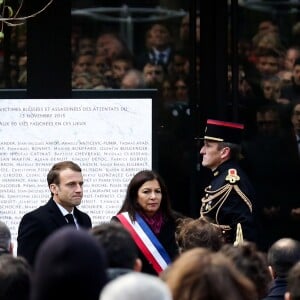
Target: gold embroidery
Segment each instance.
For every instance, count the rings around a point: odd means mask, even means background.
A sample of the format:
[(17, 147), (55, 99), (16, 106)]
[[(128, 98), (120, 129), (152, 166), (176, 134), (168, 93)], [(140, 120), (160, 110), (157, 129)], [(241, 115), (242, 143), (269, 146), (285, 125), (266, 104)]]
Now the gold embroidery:
[[(206, 196), (201, 199), (202, 204), (200, 210), (200, 217), (205, 217), (205, 215), (209, 213), (212, 210), (217, 207), (217, 210), (215, 216), (215, 221), (216, 225), (221, 226), (219, 223), (218, 218), (219, 212), (223, 205), (227, 199), (231, 191), (234, 189), (248, 207), (251, 213), (252, 211), (252, 204), (248, 197), (244, 194), (236, 184), (232, 184), (228, 183), (216, 190), (210, 190), (211, 186), (205, 188), (205, 195)], [(231, 229), (229, 225), (221, 225), (224, 226), (228, 226), (230, 230)], [(215, 204), (212, 200), (216, 200)], [(235, 170), (236, 172), (235, 168), (230, 170)]]

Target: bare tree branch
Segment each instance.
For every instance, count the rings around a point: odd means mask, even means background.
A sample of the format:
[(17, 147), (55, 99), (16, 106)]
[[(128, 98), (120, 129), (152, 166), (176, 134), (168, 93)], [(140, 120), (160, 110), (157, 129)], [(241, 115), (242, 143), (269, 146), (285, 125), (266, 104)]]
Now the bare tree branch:
[(8, 26), (14, 26), (12, 27), (23, 25), (27, 19), (29, 19), (35, 17), (39, 14), (46, 10), (52, 3), (55, 0), (49, 0), (47, 4), (42, 8), (36, 12), (30, 15), (17, 17), (19, 14), (22, 7), (24, 3), (24, 0), (21, 0), (20, 4), (19, 4), (17, 9), (14, 13), (14, 11), (11, 6), (7, 5), (7, 0), (0, 0), (0, 12), (1, 10), (0, 19), (1, 26), (0, 31), (0, 42), (3, 40), (4, 36), (3, 30), (4, 24)]

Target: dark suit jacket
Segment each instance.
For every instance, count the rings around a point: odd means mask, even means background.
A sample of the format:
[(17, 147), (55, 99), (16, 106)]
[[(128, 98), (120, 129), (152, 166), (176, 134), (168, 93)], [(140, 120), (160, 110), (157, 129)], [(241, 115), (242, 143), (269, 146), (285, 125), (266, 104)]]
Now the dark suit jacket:
[[(18, 243), (17, 251), (17, 255), (25, 257), (31, 265), (33, 265), (37, 251), (39, 247), (42, 243), (51, 233), (60, 228), (68, 224), (52, 197), (45, 205), (41, 206), (33, 211), (28, 213), (23, 216), (19, 225), (17, 241)], [(79, 226), (86, 229), (91, 228), (92, 225), (90, 217), (75, 207), (74, 210), (74, 215), (78, 222)]]
[[(142, 71), (146, 63), (147, 64), (149, 62), (158, 63), (157, 58), (156, 59), (152, 50), (148, 51), (143, 52), (136, 57), (136, 59), (135, 64), (138, 69)], [(173, 55), (173, 50), (172, 48), (168, 57), (167, 56), (167, 60), (163, 65), (165, 69), (166, 69), (172, 59)]]
[(268, 293), (268, 295), (262, 300), (282, 300), (284, 299), (284, 295), (287, 289), (287, 282), (286, 278), (276, 278), (273, 283), (273, 284)]

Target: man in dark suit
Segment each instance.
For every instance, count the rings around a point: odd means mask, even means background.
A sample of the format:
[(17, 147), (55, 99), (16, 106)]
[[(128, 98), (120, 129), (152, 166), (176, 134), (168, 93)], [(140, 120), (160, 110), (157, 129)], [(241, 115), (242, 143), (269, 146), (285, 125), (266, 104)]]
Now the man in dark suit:
[(154, 64), (158, 64), (163, 65), (166, 70), (173, 55), (173, 39), (170, 31), (166, 25), (162, 23), (153, 23), (147, 33), (148, 42), (147, 40), (147, 47), (146, 51), (141, 53), (136, 59), (136, 65), (139, 70), (143, 70), (146, 63), (151, 62)]
[(19, 225), (17, 241), (18, 242), (17, 255), (25, 257), (31, 265), (33, 265), (37, 251), (42, 242), (53, 232), (63, 226), (72, 225), (78, 228), (83, 228), (88, 229), (92, 227), (91, 219), (87, 214), (80, 211), (77, 207), (81, 202), (83, 195), (83, 179), (80, 166), (71, 161), (63, 161), (53, 165), (47, 176), (47, 180), (51, 195), (50, 200), (44, 205), (24, 215)]
[(204, 138), (204, 144), (199, 153), (203, 156), (202, 166), (209, 168), (212, 172), (213, 178), (209, 185), (205, 190), (205, 194), (202, 199), (202, 203), (200, 211), (200, 216), (213, 224), (222, 230), (226, 242), (231, 243), (235, 242), (237, 236), (241, 238), (241, 230), (246, 240), (256, 242), (256, 223), (254, 219), (254, 202), (255, 195), (254, 190), (247, 176), (239, 165), (238, 161), (241, 156), (241, 149), (240, 144), (244, 127), (242, 124), (208, 119)]
[(274, 280), (270, 288), (267, 296), (262, 300), (275, 300), (284, 299), (285, 292), (287, 291), (287, 277), (290, 271), (294, 265), (300, 261), (300, 245), (299, 241), (289, 238), (283, 238), (276, 241), (269, 249), (267, 253), (267, 257), (270, 271)]

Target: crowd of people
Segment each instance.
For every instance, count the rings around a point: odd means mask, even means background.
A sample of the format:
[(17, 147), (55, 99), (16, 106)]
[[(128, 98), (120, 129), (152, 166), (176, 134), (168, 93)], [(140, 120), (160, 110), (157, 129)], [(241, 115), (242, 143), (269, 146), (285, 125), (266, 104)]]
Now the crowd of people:
[[(299, 218), (298, 200), (300, 195), (297, 183), (300, 167), (300, 120), (299, 116), (300, 100), (300, 44), (299, 23), (292, 24), (289, 31), (283, 34), (283, 30), (273, 19), (263, 19), (258, 22), (257, 29), (251, 37), (241, 37), (238, 41), (238, 55), (239, 69), (233, 71), (238, 72), (238, 121), (246, 125), (242, 143), (243, 167), (253, 184), (257, 199), (255, 204), (258, 208), (261, 229), (266, 237), (261, 241), (265, 250), (277, 239), (288, 234), (299, 240), (297, 229)], [(190, 76), (192, 71), (190, 64), (191, 47), (197, 47), (195, 73), (200, 74), (200, 16), (196, 21), (196, 36), (191, 44), (191, 37), (189, 33), (189, 14), (185, 15), (175, 29), (166, 22), (152, 22), (145, 32), (144, 45), (139, 41), (139, 50), (134, 53), (116, 32), (101, 32), (93, 37), (74, 32), (72, 39), (73, 51), (73, 88), (103, 89), (148, 88), (156, 88), (159, 92), (158, 102), (160, 107), (158, 119), (159, 167), (161, 173), (170, 187), (171, 193), (171, 203), (180, 211), (187, 212), (181, 203), (183, 198), (190, 198), (189, 184), (192, 178), (191, 169), (196, 163), (191, 155), (192, 137), (191, 125), (193, 125), (191, 100), (192, 85), (200, 90), (200, 83), (192, 83)], [(224, 97), (229, 111), (232, 110), (231, 92), (236, 93), (232, 88), (232, 66), (228, 63), (228, 95)], [(91, 80), (95, 76), (102, 82), (94, 86)], [(82, 76), (86, 78), (84, 85), (76, 83)], [(171, 153), (167, 150), (170, 143), (176, 145)], [(230, 50), (228, 55), (230, 63), (231, 54)]]
[[(74, 26), (71, 38), (72, 66), (72, 89), (123, 89), (156, 88), (158, 92), (159, 114), (154, 117), (158, 120), (156, 131), (158, 136), (159, 152), (158, 162), (160, 171), (171, 188), (171, 203), (186, 213), (184, 206), (180, 204), (185, 197), (190, 198), (189, 186), (191, 178), (191, 169), (196, 163), (191, 155), (192, 111), (195, 108), (190, 106), (191, 84), (200, 90), (200, 83), (195, 84), (190, 77), (192, 67), (200, 74), (200, 16), (196, 16), (196, 37), (192, 39), (190, 33), (189, 13), (176, 22), (149, 22), (148, 26), (140, 26), (145, 30), (143, 38), (134, 41), (134, 49), (130, 48), (117, 30), (107, 30), (99, 26), (99, 31), (82, 29)], [(282, 222), (277, 218), (289, 218), (289, 228), (297, 225), (297, 203), (292, 203), (299, 196), (295, 179), (298, 175), (299, 157), (299, 123), (297, 114), (298, 108), (293, 107), (300, 99), (300, 60), (299, 23), (292, 24), (289, 30), (285, 28), (286, 33), (274, 20), (265, 19), (258, 22), (256, 31), (249, 37), (239, 37), (238, 44), (239, 59), (238, 82), (238, 109), (239, 121), (245, 124), (246, 133), (243, 147), (244, 165), (258, 193), (261, 216), (265, 224), (264, 228), (274, 228)], [(27, 85), (16, 83), (26, 77), (26, 33), (18, 32), (11, 35), (15, 45), (11, 60), (12, 86), (19, 88)], [(228, 105), (228, 109), (232, 110), (231, 95), (232, 81), (232, 66), (228, 64), (228, 94), (224, 99)], [(191, 66), (191, 47), (196, 47), (196, 66)], [(176, 146), (170, 154), (166, 149), (171, 142)], [(179, 182), (177, 173), (183, 174)], [(284, 228), (277, 228), (276, 232), (284, 231)], [(279, 236), (273, 236), (268, 244)], [(229, 60), (232, 56), (229, 49)], [(295, 149), (298, 144), (298, 154)], [(292, 174), (283, 177), (282, 174)]]

